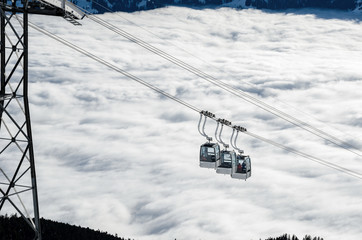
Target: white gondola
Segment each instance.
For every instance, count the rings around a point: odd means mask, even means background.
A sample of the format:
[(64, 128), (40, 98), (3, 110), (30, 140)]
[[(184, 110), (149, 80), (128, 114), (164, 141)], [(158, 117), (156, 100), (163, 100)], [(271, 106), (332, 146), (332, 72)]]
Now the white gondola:
[[(251, 161), (249, 156), (243, 155), (243, 150), (237, 147), (236, 142), (238, 135), (239, 131), (244, 132), (248, 131), (244, 128), (239, 126), (232, 126), (230, 122), (224, 119), (217, 119), (217, 125), (215, 133), (215, 138), (218, 143), (211, 143), (212, 138), (207, 135), (204, 130), (207, 118), (207, 117), (215, 119), (215, 115), (209, 112), (205, 111), (200, 111), (200, 118), (198, 126), (198, 129), (201, 135), (205, 137), (209, 141), (200, 147), (200, 154), (199, 163), (201, 168), (211, 168), (215, 169), (217, 174), (226, 174), (231, 176), (231, 178), (242, 179), (246, 180), (247, 178), (251, 177)], [(233, 128), (233, 132), (230, 141), (231, 145), (238, 153), (238, 154), (233, 150), (228, 150), (229, 145), (224, 142), (221, 137), (224, 125), (228, 126)], [(223, 145), (224, 148), (221, 152), (219, 143)], [(202, 126), (201, 125), (202, 117), (204, 117), (204, 122)]]
[(231, 175), (232, 171), (232, 163), (236, 161), (236, 154), (234, 151), (222, 150), (221, 152), (221, 156), (220, 163), (217, 167), (216, 169), (216, 173), (221, 174), (226, 174)]
[(234, 178), (238, 179), (242, 179), (246, 180), (247, 178), (251, 177), (251, 161), (249, 156), (242, 155), (238, 154), (236, 158), (236, 161), (232, 162), (232, 168), (231, 177)]
[[(240, 153), (236, 156), (236, 160), (232, 162), (232, 166), (231, 177), (233, 178), (246, 180), (247, 178), (251, 177), (251, 161), (249, 156), (243, 155), (243, 150), (237, 147), (236, 141), (238, 136), (239, 131), (245, 132), (247, 130), (246, 129), (239, 126), (233, 126), (233, 132), (231, 137), (230, 142), (233, 148), (239, 152)], [(236, 136), (235, 134), (236, 131)]]
[[(216, 168), (220, 163), (220, 147), (218, 143), (212, 143), (212, 138), (208, 136), (205, 132), (205, 126), (207, 118), (208, 117), (213, 118), (214, 114), (211, 113), (206, 111), (202, 111), (201, 113), (200, 111), (200, 118), (198, 126), (198, 130), (201, 135), (205, 137), (209, 141), (201, 146), (200, 149), (199, 166), (202, 168), (207, 168), (216, 169)], [(202, 117), (204, 117), (204, 121), (202, 126), (201, 127)]]
[(211, 143), (210, 142), (203, 144), (200, 148), (200, 167), (203, 168), (207, 168), (216, 169), (217, 167), (220, 163), (220, 148), (219, 144), (215, 143)]

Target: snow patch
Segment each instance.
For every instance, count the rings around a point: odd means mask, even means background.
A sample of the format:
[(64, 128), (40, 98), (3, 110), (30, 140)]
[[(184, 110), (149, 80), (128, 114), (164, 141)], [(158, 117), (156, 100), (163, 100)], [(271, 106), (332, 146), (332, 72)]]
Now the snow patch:
[(225, 7), (238, 8), (247, 8), (246, 4), (246, 0), (234, 0), (230, 2), (222, 5)]
[(356, 7), (354, 11), (355, 12), (361, 12), (362, 10), (362, 0), (357, 0), (356, 3)]
[(137, 6), (139, 9), (143, 9), (141, 8), (146, 9), (147, 4), (147, 0), (142, 0), (141, 2), (137, 4)]
[(76, 5), (82, 9), (84, 9), (92, 13), (98, 13), (97, 10), (93, 9), (92, 5), (92, 1), (88, 0), (73, 0), (69, 1)]

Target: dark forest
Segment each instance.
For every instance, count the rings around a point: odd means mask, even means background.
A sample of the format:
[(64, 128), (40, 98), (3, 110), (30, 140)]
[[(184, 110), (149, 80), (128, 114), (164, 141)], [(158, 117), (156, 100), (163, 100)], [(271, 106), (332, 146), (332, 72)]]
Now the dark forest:
[[(92, 230), (92, 229), (48, 220), (41, 218), (41, 226), (42, 236), (43, 240), (113, 240), (133, 240), (135, 239), (121, 237), (97, 230)], [(23, 219), (15, 215), (9, 217), (7, 216), (0, 216), (0, 240), (31, 240), (34, 238), (34, 234), (32, 230)], [(302, 239), (300, 239), (294, 235), (285, 234), (279, 237), (270, 237), (264, 240), (324, 240), (320, 237), (313, 237), (309, 235), (305, 235)], [(239, 239), (243, 239), (241, 235)]]

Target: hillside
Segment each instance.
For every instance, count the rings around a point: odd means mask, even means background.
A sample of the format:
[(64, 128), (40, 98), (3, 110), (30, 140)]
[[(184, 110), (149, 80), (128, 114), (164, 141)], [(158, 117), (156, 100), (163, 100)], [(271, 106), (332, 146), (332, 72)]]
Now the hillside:
[[(41, 219), (42, 229), (42, 234), (43, 240), (65, 240), (63, 239), (72, 240), (132, 240), (129, 238), (125, 238), (111, 235), (106, 232), (96, 231), (91, 229), (53, 221), (45, 219)], [(0, 240), (29, 240), (33, 239), (32, 232), (23, 219), (16, 216), (0, 216)], [(275, 238), (271, 237), (265, 240), (300, 240), (295, 235), (291, 236), (287, 234)], [(312, 238), (311, 236), (307, 235), (302, 240), (323, 240), (323, 238), (317, 237)]]
[[(65, 240), (63, 239), (72, 240), (125, 240), (128, 238), (122, 238), (109, 234), (106, 232), (96, 231), (91, 229), (53, 221), (45, 219), (41, 219), (42, 234), (43, 240)], [(33, 231), (31, 230), (23, 219), (16, 216), (6, 217), (8, 216), (0, 216), (0, 240), (33, 240)]]

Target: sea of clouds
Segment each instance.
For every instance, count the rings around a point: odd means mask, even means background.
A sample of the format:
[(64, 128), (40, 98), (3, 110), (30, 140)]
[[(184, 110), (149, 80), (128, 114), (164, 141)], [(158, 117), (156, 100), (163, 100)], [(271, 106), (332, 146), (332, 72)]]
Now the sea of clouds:
[[(362, 239), (362, 203), (362, 181), (241, 134), (237, 143), (252, 159), (252, 177), (246, 181), (235, 180), (226, 175), (217, 175), (214, 170), (198, 168), (199, 146), (206, 141), (197, 131), (198, 114), (107, 68), (30, 28), (29, 70), (30, 78), (30, 103), (37, 171), (41, 217), (97, 229), (121, 236), (139, 239), (257, 239), (289, 233), (302, 237), (306, 234), (317, 235), (329, 239)], [(130, 13), (110, 13), (98, 16), (103, 19), (223, 81), (361, 148), (362, 127), (361, 96), (362, 27), (361, 16), (345, 12), (314, 10), (293, 10), (282, 12), (222, 8), (201, 10), (177, 7), (170, 7), (150, 11)], [(212, 85), (85, 18), (77, 28), (57, 17), (30, 16), (31, 22), (77, 45), (193, 105), (243, 126), (254, 133), (355, 171), (362, 172), (361, 158), (316, 137)], [(209, 120), (205, 131), (212, 135), (217, 125)], [(226, 141), (232, 133), (226, 128), (222, 136)]]

